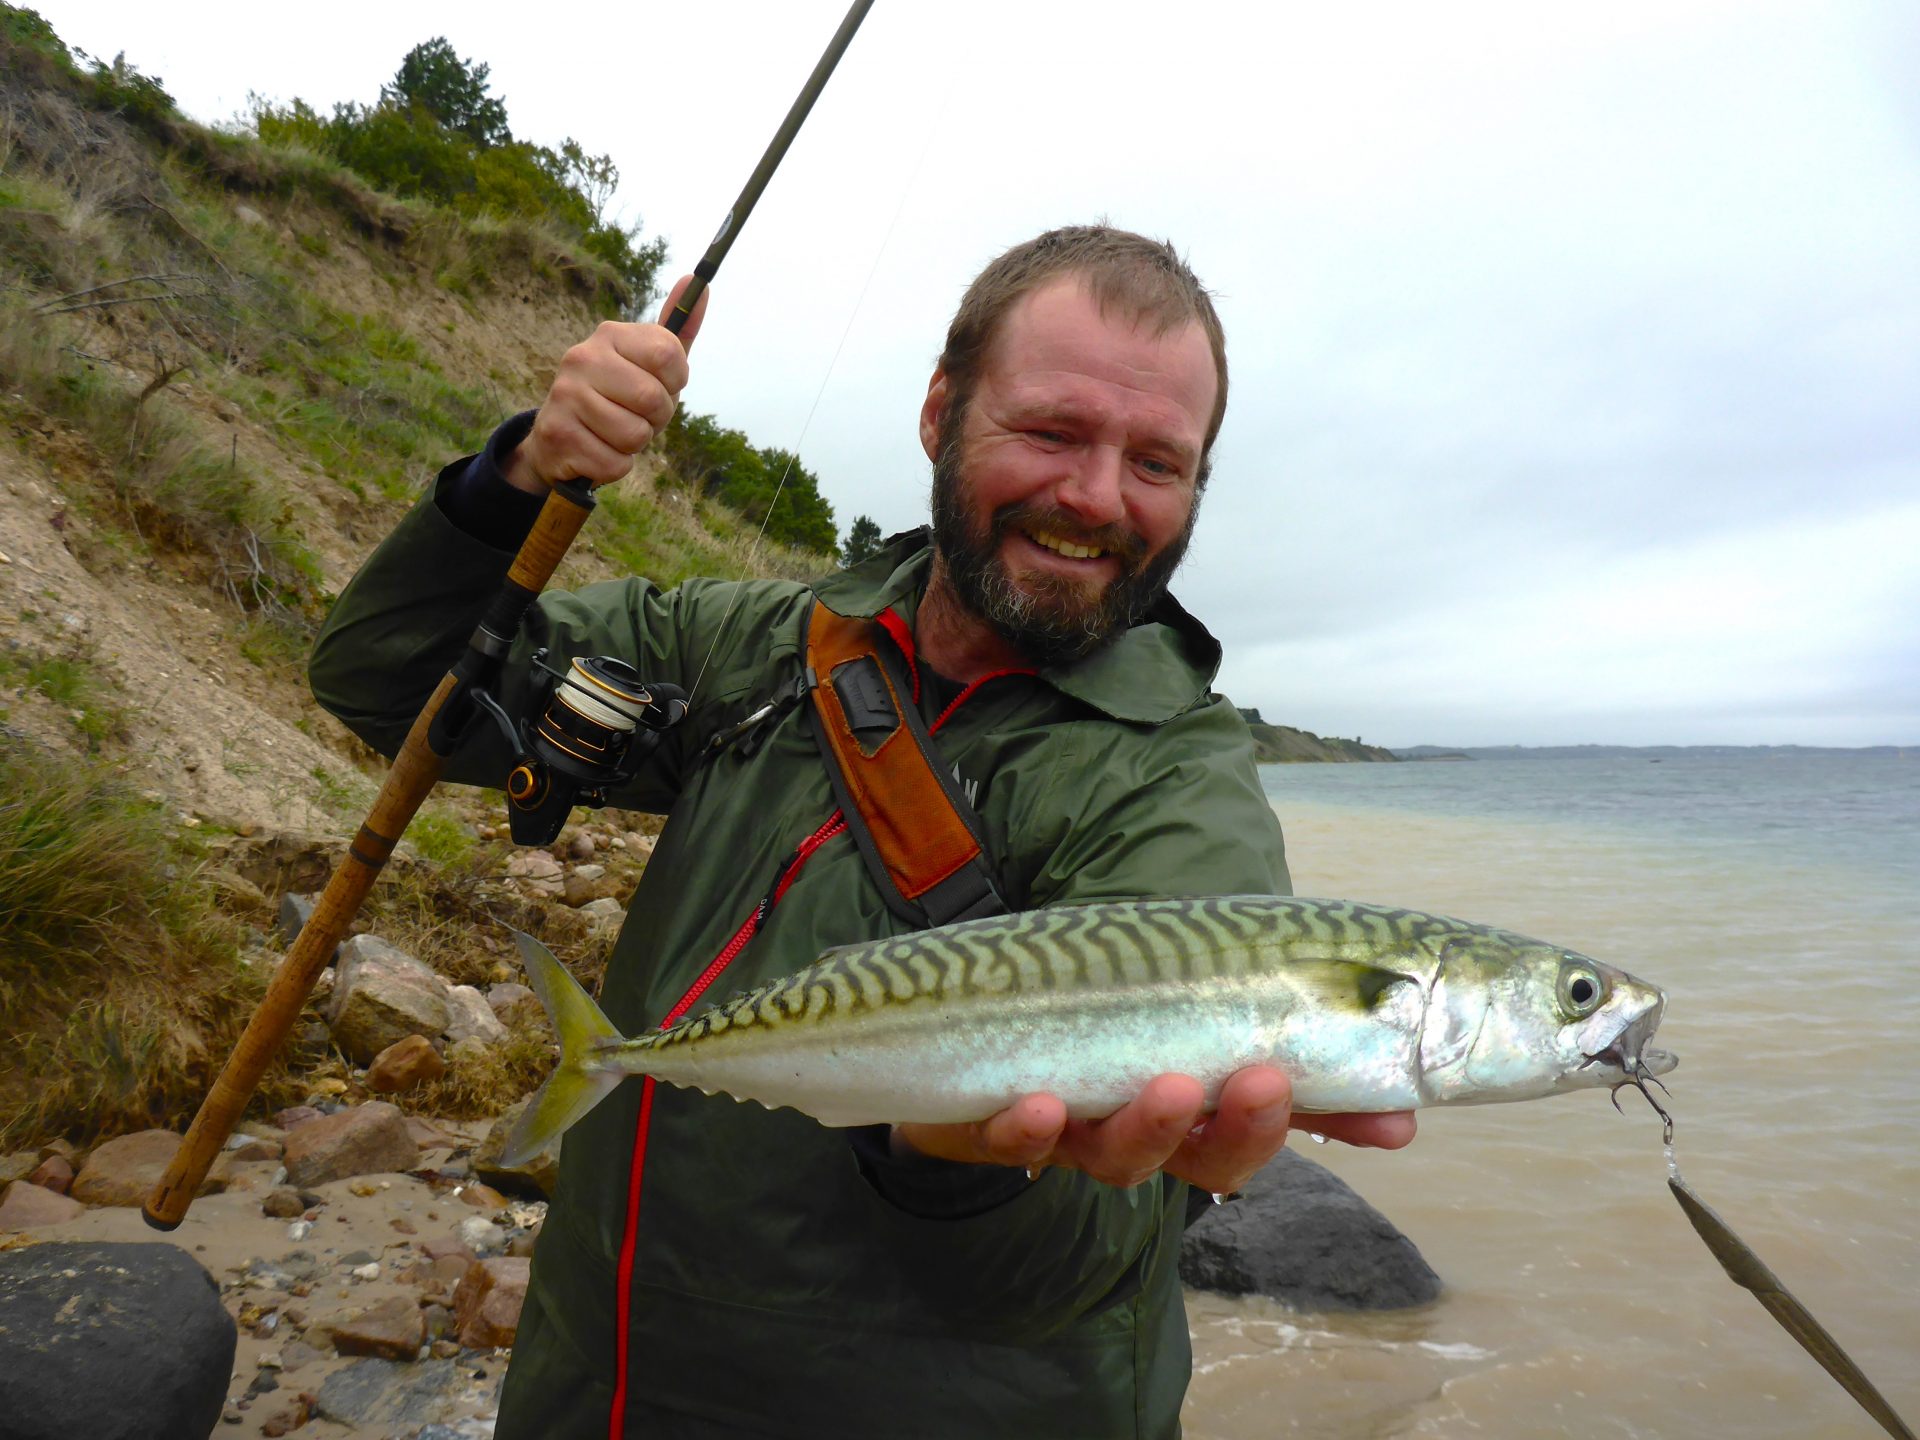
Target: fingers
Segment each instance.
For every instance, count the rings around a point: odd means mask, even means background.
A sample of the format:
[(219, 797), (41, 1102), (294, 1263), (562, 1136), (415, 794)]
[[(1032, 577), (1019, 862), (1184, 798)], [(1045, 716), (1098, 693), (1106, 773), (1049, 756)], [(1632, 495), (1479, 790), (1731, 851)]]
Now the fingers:
[(1205, 1094), (1200, 1082), (1188, 1076), (1169, 1074), (1155, 1077), (1130, 1104), (1101, 1121), (1069, 1121), (1049, 1161), (1081, 1170), (1102, 1182), (1122, 1187), (1139, 1184), (1162, 1169), (1181, 1147), (1203, 1113)]
[(1312, 1114), (1297, 1116), (1294, 1128), (1363, 1148), (1397, 1149), (1406, 1146), (1415, 1138), (1417, 1123), (1415, 1111), (1349, 1114)]
[(1290, 1080), (1281, 1070), (1259, 1065), (1235, 1073), (1224, 1086), (1214, 1115), (1187, 1135), (1163, 1168), (1207, 1191), (1221, 1195), (1240, 1190), (1285, 1144), (1292, 1114)]
[(1293, 1115), (1289, 1077), (1275, 1067), (1251, 1066), (1228, 1078), (1212, 1116), (1204, 1114), (1205, 1090), (1193, 1077), (1168, 1073), (1154, 1078), (1131, 1103), (1102, 1120), (1070, 1120), (1060, 1099), (1046, 1094), (1030, 1095), (985, 1121), (952, 1125), (900, 1124), (893, 1131), (896, 1145), (942, 1159), (1036, 1169), (1051, 1165), (1077, 1169), (1104, 1183), (1124, 1188), (1140, 1184), (1162, 1170), (1218, 1195), (1239, 1190), (1284, 1147), (1291, 1127), (1359, 1146), (1397, 1150), (1415, 1138), (1414, 1113)]
[(1065, 1107), (1056, 1097), (1040, 1094), (1027, 1096), (989, 1119), (967, 1124), (942, 1125), (911, 1123), (894, 1126), (894, 1143), (925, 1155), (958, 1161), (1035, 1169), (1046, 1163), (1067, 1123)]
[[(633, 458), (669, 424), (689, 375), (686, 347), (699, 329), (708, 297), (702, 293), (682, 334), (677, 337), (661, 325), (603, 322), (588, 339), (565, 353), (531, 431), (509, 459), (506, 479), (528, 491), (581, 476), (598, 485), (614, 482), (630, 472)], [(665, 315), (693, 277), (684, 277), (675, 287)]]

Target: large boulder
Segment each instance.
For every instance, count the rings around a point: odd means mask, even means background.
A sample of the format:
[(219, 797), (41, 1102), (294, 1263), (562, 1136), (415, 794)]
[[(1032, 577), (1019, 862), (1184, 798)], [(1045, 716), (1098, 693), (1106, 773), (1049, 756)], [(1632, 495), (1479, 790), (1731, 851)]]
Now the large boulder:
[(144, 1440), (156, 1436), (206, 1436), (218, 1425), (236, 1352), (237, 1326), (221, 1305), (216, 1281), (187, 1252), (171, 1245), (60, 1242), (0, 1253), (0, 1430), (11, 1440)]
[(1257, 1174), (1238, 1201), (1214, 1208), (1188, 1229), (1181, 1251), (1180, 1274), (1189, 1287), (1232, 1294), (1259, 1293), (1304, 1310), (1380, 1310), (1418, 1306), (1436, 1299), (1442, 1283), (1409, 1239), (1340, 1179), (1317, 1164), (1285, 1150)]
[(359, 1065), (369, 1064), (382, 1050), (409, 1035), (439, 1036), (446, 1030), (450, 1017), (446, 983), (432, 969), (390, 944), (371, 935), (359, 935), (342, 943), (337, 953), (335, 982), (328, 1021), (335, 1044)]
[(405, 1172), (418, 1162), (418, 1148), (399, 1109), (385, 1102), (371, 1102), (303, 1123), (288, 1132), (284, 1142), (287, 1179), (295, 1187), (309, 1187), (354, 1175)]

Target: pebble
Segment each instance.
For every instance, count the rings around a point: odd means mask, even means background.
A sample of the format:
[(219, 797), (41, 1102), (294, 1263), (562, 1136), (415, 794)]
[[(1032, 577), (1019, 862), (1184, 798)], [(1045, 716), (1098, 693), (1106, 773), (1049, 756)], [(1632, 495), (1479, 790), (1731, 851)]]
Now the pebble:
[(287, 1235), (289, 1240), (295, 1242), (303, 1241), (311, 1234), (313, 1227), (313, 1222), (302, 1219), (288, 1224)]
[(377, 1280), (380, 1275), (380, 1265), (376, 1262), (354, 1267), (350, 1272), (355, 1279), (362, 1281), (370, 1281)]
[(460, 1222), (455, 1230), (460, 1241), (476, 1253), (491, 1252), (499, 1249), (507, 1238), (504, 1229), (479, 1216), (474, 1216)]

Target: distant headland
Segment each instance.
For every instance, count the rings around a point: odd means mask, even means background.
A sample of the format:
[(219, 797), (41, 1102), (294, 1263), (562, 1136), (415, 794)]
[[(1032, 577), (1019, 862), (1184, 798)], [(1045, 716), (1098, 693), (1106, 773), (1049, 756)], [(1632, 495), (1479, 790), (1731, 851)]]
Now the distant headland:
[(1364, 744), (1359, 738), (1324, 737), (1293, 727), (1267, 723), (1256, 708), (1239, 707), (1239, 712), (1247, 722), (1254, 738), (1257, 763), (1350, 762), (1391, 762), (1402, 758), (1386, 748)]
[(1536, 746), (1515, 745), (1452, 747), (1421, 745), (1397, 749), (1391, 755), (1399, 760), (1541, 760), (1597, 758), (1638, 758), (1652, 760), (1722, 757), (1771, 757), (1828, 756), (1904, 758), (1920, 759), (1920, 746), (1821, 747), (1792, 744), (1772, 745), (1671, 745), (1631, 746), (1591, 743), (1574, 745)]

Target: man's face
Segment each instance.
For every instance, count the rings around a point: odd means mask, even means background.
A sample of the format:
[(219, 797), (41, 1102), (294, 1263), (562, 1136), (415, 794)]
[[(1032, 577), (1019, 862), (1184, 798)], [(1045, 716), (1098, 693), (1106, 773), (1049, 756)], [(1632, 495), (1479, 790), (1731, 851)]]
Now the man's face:
[(1114, 639), (1160, 594), (1184, 554), (1196, 512), (1198, 471), (1218, 385), (1211, 350), (1197, 322), (1161, 335), (1105, 315), (1075, 277), (1063, 277), (1029, 294), (1006, 316), (964, 410), (954, 413), (945, 376), (936, 372), (922, 413), (921, 436), (934, 465), (934, 541), (960, 605), (1036, 664), (1078, 659)]

